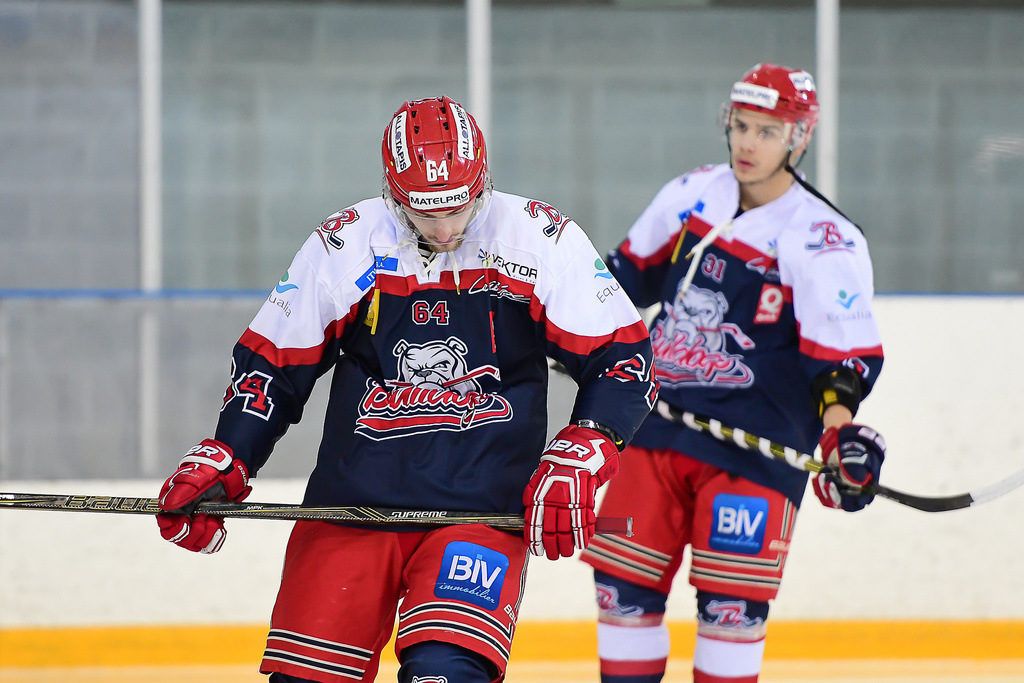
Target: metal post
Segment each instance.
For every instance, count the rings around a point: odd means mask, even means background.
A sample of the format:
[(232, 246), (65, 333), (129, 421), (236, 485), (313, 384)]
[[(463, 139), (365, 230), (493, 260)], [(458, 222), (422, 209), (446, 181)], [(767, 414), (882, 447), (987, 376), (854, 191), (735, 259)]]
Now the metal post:
[(816, 79), (821, 110), (815, 138), (817, 169), (815, 184), (824, 196), (837, 202), (838, 132), (839, 53), (839, 0), (816, 0), (816, 44), (817, 54)]
[[(161, 99), (162, 77), (161, 0), (138, 0), (138, 41), (140, 96), (139, 108), (140, 258), (140, 286), (145, 293), (157, 293), (162, 286), (161, 173), (161, 122), (162, 108)], [(139, 319), (138, 340), (138, 394), (139, 416), (138, 427), (139, 473), (144, 476), (156, 473), (158, 469), (159, 419), (159, 321), (152, 300), (144, 299)]]
[(139, 156), (140, 190), (140, 270), (141, 288), (146, 291), (156, 291), (161, 287), (162, 275), (161, 232), (161, 73), (161, 53), (162, 49), (161, 28), (161, 0), (138, 0), (138, 38), (140, 97)]
[(9, 351), (9, 329), (7, 323), (9, 312), (4, 304), (4, 300), (0, 297), (0, 481), (11, 475), (10, 444), (10, 434), (13, 426), (10, 414), (11, 379), (10, 366), (12, 362)]
[(490, 131), (491, 117), (491, 0), (466, 0), (467, 26), (467, 61), (469, 101), (468, 108), (475, 118), (486, 139)]

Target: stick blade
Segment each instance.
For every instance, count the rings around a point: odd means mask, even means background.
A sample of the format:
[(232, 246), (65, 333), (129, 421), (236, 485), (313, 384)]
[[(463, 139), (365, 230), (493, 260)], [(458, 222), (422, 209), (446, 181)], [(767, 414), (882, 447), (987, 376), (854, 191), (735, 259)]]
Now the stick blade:
[(998, 482), (971, 492), (946, 496), (931, 497), (915, 495), (881, 486), (876, 486), (876, 493), (881, 496), (907, 506), (926, 512), (941, 512), (957, 510), (988, 502), (1004, 495), (1024, 485), (1024, 470), (1020, 470)]
[(881, 486), (877, 486), (876, 491), (877, 495), (909, 507), (925, 512), (931, 513), (957, 510), (969, 507), (976, 502), (972, 494), (968, 493), (942, 497), (928, 497), (915, 495)]

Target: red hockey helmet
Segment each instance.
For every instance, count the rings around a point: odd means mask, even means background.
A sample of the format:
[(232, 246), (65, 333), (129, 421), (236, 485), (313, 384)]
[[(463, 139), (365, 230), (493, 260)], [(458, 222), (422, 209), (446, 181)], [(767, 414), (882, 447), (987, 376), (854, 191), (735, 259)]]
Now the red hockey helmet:
[(817, 122), (819, 109), (814, 80), (808, 72), (772, 64), (757, 64), (744, 74), (741, 80), (733, 84), (730, 95), (729, 110), (740, 108), (763, 113), (776, 117), (794, 125), (794, 135), (790, 145), (795, 147), (809, 136)]
[(382, 141), (382, 155), (384, 174), (384, 195), (389, 204), (397, 204), (422, 213), (449, 211), (460, 209), (484, 197), (490, 186), (484, 138), (474, 118), (458, 103), (447, 96), (404, 102), (395, 113), (385, 130)]

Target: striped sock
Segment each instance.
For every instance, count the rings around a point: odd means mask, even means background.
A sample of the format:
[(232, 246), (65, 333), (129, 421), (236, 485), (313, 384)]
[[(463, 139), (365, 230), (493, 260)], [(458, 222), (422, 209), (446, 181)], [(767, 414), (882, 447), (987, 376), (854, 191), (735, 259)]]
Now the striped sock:
[(694, 657), (693, 678), (694, 683), (757, 683), (762, 663), (765, 642), (763, 638), (752, 642), (737, 642), (714, 639), (698, 635)]
[(628, 626), (598, 623), (598, 649), (600, 657), (601, 679), (602, 683), (660, 683), (665, 672), (669, 650), (669, 637), (667, 627), (663, 624), (651, 626)]

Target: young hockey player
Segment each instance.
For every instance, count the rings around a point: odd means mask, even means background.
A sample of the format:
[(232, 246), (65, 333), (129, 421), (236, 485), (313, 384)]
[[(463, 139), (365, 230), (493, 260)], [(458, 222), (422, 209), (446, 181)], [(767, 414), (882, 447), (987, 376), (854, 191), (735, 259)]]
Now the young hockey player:
[[(871, 263), (863, 233), (794, 171), (810, 142), (819, 111), (813, 80), (808, 72), (760, 63), (735, 83), (723, 114), (730, 164), (701, 167), (667, 183), (641, 215), (609, 260), (610, 269), (638, 307), (662, 305), (650, 329), (662, 401), (808, 452), (820, 440), (823, 457), (836, 471), (813, 480), (814, 492), (826, 506), (855, 511), (873, 499), (866, 486), (877, 479), (886, 447), (877, 432), (851, 421), (881, 370), (882, 348), (871, 307), (873, 288)], [(599, 648), (603, 683), (654, 683), (663, 679), (669, 649), (668, 631), (663, 621), (667, 596), (687, 545), (693, 550), (688, 580), (697, 590), (698, 626), (693, 673), (694, 683), (754, 683), (760, 673), (769, 603), (777, 594), (807, 476), (783, 463), (772, 461), (651, 414), (623, 455), (621, 472), (605, 495), (603, 514), (632, 514), (638, 532), (632, 540), (599, 535), (582, 557), (594, 567), (599, 609)]]
[[(162, 537), (192, 551), (216, 553), (226, 536), (221, 518), (189, 513), (196, 502), (212, 498), (240, 501), (250, 493), (249, 478), (257, 473), (288, 426), (297, 422), (318, 377), (333, 373), (319, 454), (302, 502), (310, 506), (355, 505), (526, 514), (525, 537), (478, 524), (413, 530), (298, 521), (286, 549), (283, 575), (261, 668), (273, 683), (372, 681), (398, 612), (399, 682), (481, 683), (503, 679), (520, 602), (528, 551), (555, 559), (586, 547), (595, 531), (594, 491), (616, 473), (619, 450), (650, 411), (655, 397), (649, 336), (633, 305), (612, 279), (583, 231), (568, 217), (544, 202), (492, 191), (483, 135), (461, 104), (445, 97), (403, 103), (382, 136), (383, 196), (354, 204), (328, 217), (309, 237), (234, 348), (229, 385), (215, 435), (191, 449), (160, 490)], [(571, 422), (545, 447), (548, 356), (566, 366), (579, 385)]]

